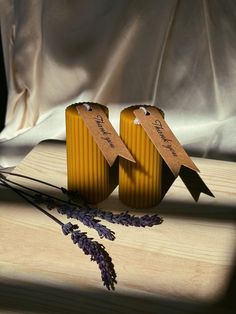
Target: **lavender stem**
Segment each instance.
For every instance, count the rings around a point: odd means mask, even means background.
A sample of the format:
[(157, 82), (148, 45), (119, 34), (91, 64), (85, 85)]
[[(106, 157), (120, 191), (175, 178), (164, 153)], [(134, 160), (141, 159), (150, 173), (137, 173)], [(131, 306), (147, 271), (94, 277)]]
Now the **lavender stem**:
[(60, 190), (62, 189), (59, 187), (44, 181), (34, 178), (24, 175), (10, 172), (0, 170), (0, 173), (6, 174), (19, 177), (26, 178), (26, 179), (41, 183), (52, 187)]
[(38, 205), (36, 204), (27, 197), (21, 192), (17, 189), (13, 188), (11, 185), (4, 181), (5, 180), (0, 179), (0, 180), (3, 184), (4, 185), (13, 191), (29, 203), (46, 215), (50, 218), (57, 223), (62, 226), (63, 224), (63, 222), (62, 222), (51, 214), (49, 213)]

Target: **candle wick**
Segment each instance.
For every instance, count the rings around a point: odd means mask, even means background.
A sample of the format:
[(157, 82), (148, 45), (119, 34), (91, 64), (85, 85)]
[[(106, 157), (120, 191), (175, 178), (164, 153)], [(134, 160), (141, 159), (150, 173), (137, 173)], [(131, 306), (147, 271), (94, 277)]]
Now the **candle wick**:
[(141, 106), (139, 107), (141, 108), (138, 108), (143, 110), (145, 115), (148, 115), (149, 113), (145, 107)]
[[(145, 115), (150, 115), (150, 114), (146, 108), (142, 106), (141, 106), (138, 108), (143, 110)], [(138, 118), (135, 118), (134, 121), (135, 126), (136, 125), (140, 125), (140, 122)]]
[(90, 105), (86, 103), (83, 103), (83, 105), (87, 110), (88, 111), (92, 111), (92, 109)]

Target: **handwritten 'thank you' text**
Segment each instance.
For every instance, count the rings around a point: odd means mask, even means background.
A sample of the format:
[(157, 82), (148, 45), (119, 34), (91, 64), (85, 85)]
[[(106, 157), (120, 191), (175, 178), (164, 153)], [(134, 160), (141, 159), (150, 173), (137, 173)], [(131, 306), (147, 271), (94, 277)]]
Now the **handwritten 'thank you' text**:
[(111, 148), (114, 148), (115, 146), (112, 141), (109, 135), (111, 135), (111, 133), (107, 131), (104, 125), (104, 121), (102, 116), (101, 115), (97, 115), (95, 118), (95, 120), (96, 124), (99, 129), (100, 133), (102, 133), (101, 139), (102, 139), (108, 143)]
[(164, 129), (160, 120), (154, 120), (156, 121), (152, 123), (159, 136), (163, 142), (165, 144), (162, 144), (163, 147), (169, 150), (174, 157), (177, 157), (177, 154), (171, 143), (173, 141), (169, 139), (165, 136)]

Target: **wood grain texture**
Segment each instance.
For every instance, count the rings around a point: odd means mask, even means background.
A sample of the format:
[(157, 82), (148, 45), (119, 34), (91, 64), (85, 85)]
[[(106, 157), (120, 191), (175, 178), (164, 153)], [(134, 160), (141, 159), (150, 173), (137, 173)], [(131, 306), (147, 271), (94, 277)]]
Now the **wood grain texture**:
[[(120, 226), (104, 223), (115, 232), (116, 238), (114, 242), (98, 238), (94, 231), (84, 226), (80, 228), (105, 245), (106, 249), (111, 256), (116, 269), (118, 283), (114, 292), (107, 292), (102, 284), (98, 267), (73, 244), (69, 237), (64, 236), (56, 224), (12, 193), (0, 186), (0, 313), (90, 313), (94, 311), (101, 313), (198, 313), (211, 310), (215, 303), (224, 299), (235, 267), (236, 219), (236, 163), (194, 158), (192, 158), (201, 171), (201, 176), (214, 194), (215, 199), (202, 195), (198, 203), (194, 202), (182, 182), (177, 179), (160, 205), (150, 210), (132, 211), (136, 214), (158, 212), (164, 219), (163, 224), (152, 228), (137, 228)], [(66, 186), (66, 155), (64, 142), (46, 141), (35, 147), (32, 151), (16, 168), (14, 172), (32, 176), (59, 186)], [(127, 208), (119, 201), (116, 189), (109, 198), (99, 205), (104, 208), (119, 212)], [(29, 185), (55, 194), (53, 189), (44, 187), (36, 182)], [(226, 309), (217, 306), (218, 313), (226, 313)], [(65, 222), (67, 218), (54, 214)], [(17, 182), (23, 182), (21, 178)]]

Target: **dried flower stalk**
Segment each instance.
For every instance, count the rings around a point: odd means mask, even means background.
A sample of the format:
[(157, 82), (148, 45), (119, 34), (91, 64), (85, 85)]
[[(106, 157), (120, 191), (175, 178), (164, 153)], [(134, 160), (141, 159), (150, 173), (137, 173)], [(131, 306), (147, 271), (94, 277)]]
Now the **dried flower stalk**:
[[(62, 187), (61, 188), (49, 183), (33, 178), (19, 174), (11, 173), (0, 170), (0, 184), (12, 190), (25, 200), (50, 218), (55, 222), (61, 226), (64, 235), (70, 234), (73, 243), (78, 245), (86, 255), (90, 255), (91, 261), (95, 261), (98, 265), (101, 272), (101, 277), (104, 285), (108, 289), (114, 289), (114, 284), (117, 283), (115, 270), (110, 256), (106, 251), (104, 246), (91, 238), (88, 237), (86, 232), (82, 232), (77, 225), (73, 224), (70, 222), (64, 223), (50, 213), (51, 210), (56, 209), (58, 213), (65, 215), (69, 218), (73, 218), (76, 219), (88, 227), (96, 230), (100, 238), (105, 238), (109, 240), (115, 240), (115, 233), (104, 225), (100, 223), (100, 218), (114, 224), (120, 224), (124, 226), (147, 227), (151, 227), (162, 223), (163, 219), (156, 214), (152, 215), (146, 215), (139, 217), (134, 215), (130, 215), (128, 211), (117, 214), (95, 207), (88, 203), (78, 192), (70, 191)], [(8, 174), (13, 176), (17, 176), (44, 184), (59, 190), (69, 198), (68, 200), (61, 199), (42, 192), (37, 191), (34, 189), (23, 185), (6, 178), (4, 174)], [(39, 205), (43, 205), (47, 208), (45, 209)]]

